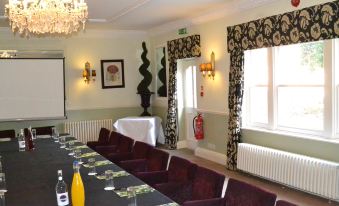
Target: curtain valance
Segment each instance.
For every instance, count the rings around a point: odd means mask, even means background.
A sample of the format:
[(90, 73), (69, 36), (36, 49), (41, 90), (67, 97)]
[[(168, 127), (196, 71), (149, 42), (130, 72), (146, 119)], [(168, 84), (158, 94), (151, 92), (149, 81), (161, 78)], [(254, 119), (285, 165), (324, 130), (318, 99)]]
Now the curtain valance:
[(245, 50), (276, 46), (320, 40), (338, 38), (339, 36), (339, 22), (338, 18), (339, 12), (339, 0), (302, 9), (278, 15), (272, 16), (249, 22), (233, 26), (227, 27), (228, 37), (227, 35), (228, 49), (229, 54), (234, 50)]

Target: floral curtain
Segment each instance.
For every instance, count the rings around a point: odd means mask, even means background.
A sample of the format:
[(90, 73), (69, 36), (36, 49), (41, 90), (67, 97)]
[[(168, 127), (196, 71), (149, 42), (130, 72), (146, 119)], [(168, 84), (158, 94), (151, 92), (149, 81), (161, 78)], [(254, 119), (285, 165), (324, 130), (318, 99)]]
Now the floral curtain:
[(335, 38), (339, 38), (339, 21), (338, 17), (339, 11), (339, 0), (306, 8), (299, 10), (265, 18), (229, 27), (227, 27), (227, 33), (228, 51), (230, 54), (231, 63), (229, 77), (229, 116), (227, 152), (227, 169), (236, 170), (237, 154), (237, 145), (241, 140), (240, 130), (241, 120), (241, 111), (243, 92), (243, 73), (244, 51), (252, 49), (285, 45), (308, 42)]
[(201, 57), (200, 44), (200, 35), (193, 35), (186, 37), (182, 38), (173, 40), (167, 42), (168, 51), (169, 69), (168, 97), (168, 106), (167, 119), (165, 133), (165, 143), (169, 149), (177, 149), (178, 133), (178, 119), (177, 96), (177, 86), (176, 82), (177, 80), (176, 76), (177, 72), (177, 60), (182, 59), (196, 57)]

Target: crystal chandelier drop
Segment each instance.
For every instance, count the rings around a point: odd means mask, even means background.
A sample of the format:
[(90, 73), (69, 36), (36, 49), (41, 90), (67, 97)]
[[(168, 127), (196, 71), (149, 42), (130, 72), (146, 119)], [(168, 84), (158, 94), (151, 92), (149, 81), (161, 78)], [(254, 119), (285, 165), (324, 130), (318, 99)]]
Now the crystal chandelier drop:
[(11, 28), (13, 32), (18, 32), (23, 35), (29, 36), (31, 34), (37, 35), (56, 34), (70, 34), (79, 30), (80, 27), (85, 28), (85, 24), (88, 17), (88, 11), (87, 4), (82, 0), (13, 0), (9, 0), (8, 4), (5, 5), (5, 16), (8, 17)]

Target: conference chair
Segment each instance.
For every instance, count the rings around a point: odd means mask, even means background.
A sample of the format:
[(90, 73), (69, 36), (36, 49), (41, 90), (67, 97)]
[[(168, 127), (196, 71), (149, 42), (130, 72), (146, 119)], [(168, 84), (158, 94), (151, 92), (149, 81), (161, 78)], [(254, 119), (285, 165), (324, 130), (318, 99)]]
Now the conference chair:
[(43, 127), (35, 127), (31, 128), (36, 130), (36, 135), (52, 135), (52, 128), (55, 126), (45, 126)]
[(161, 192), (181, 205), (189, 203), (193, 201), (209, 199), (214, 198), (221, 198), (222, 191), (225, 178), (225, 176), (214, 171), (203, 167), (198, 166), (194, 174), (193, 182), (192, 180), (189, 184), (182, 185), (181, 187), (175, 188), (170, 184), (157, 184), (154, 186), (157, 190)]
[(150, 151), (150, 150), (154, 147), (146, 143), (138, 141), (136, 141), (131, 152), (118, 153), (114, 153), (107, 156), (108, 159), (118, 165), (119, 165), (121, 161), (131, 160), (136, 159), (145, 159)]
[(113, 131), (112, 130), (109, 136), (109, 140), (107, 144), (97, 145), (94, 150), (98, 152), (99, 153), (105, 154), (106, 153), (111, 153), (109, 152), (114, 151), (119, 143), (121, 135), (120, 133)]
[(1, 131), (0, 132), (0, 138), (15, 138), (15, 130), (3, 130)]
[(276, 194), (266, 191), (260, 188), (250, 184), (231, 178), (229, 178), (224, 198), (213, 198), (205, 200), (200, 200), (185, 202), (182, 206), (275, 206)]
[(297, 206), (297, 205), (284, 200), (279, 200), (276, 202), (276, 206)]
[(105, 146), (97, 146), (96, 149), (97, 152), (108, 159), (109, 159), (109, 157), (115, 154), (119, 154), (131, 152), (134, 142), (135, 141), (131, 138), (126, 136), (119, 133), (119, 142), (117, 145)]
[(137, 173), (137, 177), (142, 180), (148, 184), (152, 186), (163, 183), (164, 184), (172, 185), (173, 188), (179, 188), (184, 185), (189, 183), (193, 180), (194, 174), (196, 171), (197, 165), (183, 158), (175, 156), (171, 156), (169, 165), (167, 170), (158, 171), (152, 172), (139, 172)]
[(153, 148), (152, 148), (145, 159), (139, 159), (131, 160), (121, 161), (119, 165), (124, 169), (130, 173), (136, 174), (139, 172), (146, 172), (159, 171), (166, 170), (168, 162), (169, 155), (170, 154), (166, 152), (159, 149)]
[(89, 141), (87, 142), (87, 146), (92, 149), (95, 150), (95, 147), (101, 145), (106, 145), (108, 142), (109, 138), (110, 130), (109, 130), (105, 128), (101, 128), (99, 134), (98, 140), (96, 141)]

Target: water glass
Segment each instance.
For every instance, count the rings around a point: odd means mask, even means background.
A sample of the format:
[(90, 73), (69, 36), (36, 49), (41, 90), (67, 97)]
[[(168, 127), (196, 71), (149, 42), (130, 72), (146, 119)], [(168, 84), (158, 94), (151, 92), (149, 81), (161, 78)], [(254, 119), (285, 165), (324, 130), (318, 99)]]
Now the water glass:
[(7, 190), (5, 178), (5, 173), (0, 173), (0, 193), (4, 193), (8, 191)]
[(79, 163), (80, 165), (82, 163), (81, 158), (81, 149), (75, 149), (74, 152), (74, 156)]
[(113, 176), (113, 171), (111, 170), (106, 170), (105, 173), (105, 186), (104, 190), (113, 190), (115, 189), (114, 185)]
[(58, 143), (59, 141), (59, 133), (56, 129), (54, 140), (54, 142)]
[(128, 187), (127, 190), (127, 195), (129, 196), (127, 196), (129, 200), (128, 206), (137, 206), (137, 203), (136, 192), (134, 187)]
[(51, 136), (54, 140), (55, 139), (56, 133), (56, 128), (54, 127), (52, 127), (52, 132)]
[(36, 129), (31, 129), (32, 137), (33, 141), (34, 140), (37, 138)]
[(89, 168), (89, 172), (88, 175), (93, 176), (91, 175), (95, 175), (97, 174), (95, 166), (95, 158), (89, 158), (88, 161)]
[(5, 206), (5, 194), (4, 193), (0, 193), (0, 206)]
[(66, 137), (64, 136), (60, 136), (59, 140), (60, 146), (60, 148), (66, 148)]
[(68, 147), (70, 151), (71, 152), (67, 155), (73, 156), (74, 154), (74, 143), (75, 142), (72, 141), (68, 142)]

